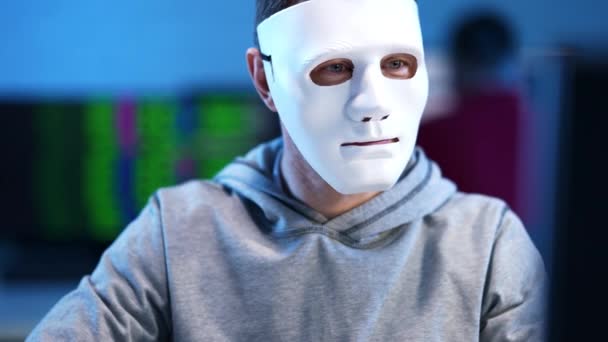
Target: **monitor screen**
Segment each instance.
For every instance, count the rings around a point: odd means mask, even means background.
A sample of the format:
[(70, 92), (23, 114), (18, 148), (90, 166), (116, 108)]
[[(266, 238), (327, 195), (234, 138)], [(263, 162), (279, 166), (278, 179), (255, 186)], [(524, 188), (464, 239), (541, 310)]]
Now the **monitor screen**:
[(108, 97), (77, 99), (46, 99), (0, 100), (1, 144), (4, 156), (0, 173), (3, 193), (1, 206), (3, 219), (0, 225), (0, 241), (23, 245), (60, 246), (70, 249), (76, 245), (106, 247), (138, 213), (157, 188), (177, 184), (190, 179), (209, 178), (236, 156), (241, 155), (260, 142), (278, 136), (280, 132), (276, 115), (268, 111), (255, 94), (242, 92), (209, 92), (186, 96)]
[(602, 216), (607, 204), (606, 195), (608, 189), (605, 184), (608, 171), (605, 148), (608, 103), (604, 97), (604, 87), (608, 80), (608, 52), (602, 52), (595, 54), (569, 56), (565, 58), (565, 68), (566, 80), (563, 86), (562, 106), (560, 159), (558, 171), (555, 251), (554, 255), (551, 294), (549, 299), (550, 319), (549, 341), (590, 341), (599, 340), (606, 334), (601, 327), (605, 321), (605, 302), (603, 294), (608, 287), (607, 266), (608, 259), (606, 219)]

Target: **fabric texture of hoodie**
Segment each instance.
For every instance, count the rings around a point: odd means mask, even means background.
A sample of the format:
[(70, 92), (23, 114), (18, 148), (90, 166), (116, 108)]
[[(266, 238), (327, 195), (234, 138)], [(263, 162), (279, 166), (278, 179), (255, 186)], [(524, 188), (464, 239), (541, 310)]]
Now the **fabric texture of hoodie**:
[(282, 140), (278, 139), (257, 147), (246, 156), (231, 163), (211, 181), (192, 181), (179, 186), (159, 190), (136, 220), (130, 224), (104, 254), (94, 272), (82, 279), (77, 289), (65, 296), (47, 315), (30, 335), (27, 341), (163, 341), (541, 341), (545, 274), (542, 260), (518, 218), (502, 201), (483, 196), (459, 193), (453, 183), (441, 177), (439, 168), (417, 149), (397, 185), (369, 201), (337, 217), (329, 219), (287, 194), (282, 184), (278, 166), (282, 152)]

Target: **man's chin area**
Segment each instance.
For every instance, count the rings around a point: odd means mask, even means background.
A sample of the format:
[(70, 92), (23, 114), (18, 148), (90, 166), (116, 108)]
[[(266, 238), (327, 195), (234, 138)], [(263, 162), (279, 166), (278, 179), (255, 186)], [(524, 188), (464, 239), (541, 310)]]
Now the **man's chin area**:
[(388, 190), (394, 186), (395, 182), (389, 182), (385, 180), (381, 180), (369, 181), (365, 182), (353, 180), (353, 182), (340, 182), (340, 184), (336, 184), (332, 185), (335, 191), (343, 195), (354, 195), (368, 193), (372, 193), (383, 192)]
[(344, 195), (351, 195), (374, 192), (381, 192), (389, 190), (396, 184), (405, 166), (404, 160), (396, 159), (393, 158), (389, 159), (384, 158), (379, 160), (361, 160), (354, 162), (348, 163), (347, 167), (343, 168), (339, 176), (335, 175), (333, 179), (326, 179), (327, 183), (337, 192)]

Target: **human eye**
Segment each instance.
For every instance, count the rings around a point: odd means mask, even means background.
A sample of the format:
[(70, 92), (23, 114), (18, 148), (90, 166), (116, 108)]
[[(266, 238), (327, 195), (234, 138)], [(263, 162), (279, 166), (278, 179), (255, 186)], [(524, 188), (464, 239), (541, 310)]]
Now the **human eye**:
[(395, 59), (397, 60), (391, 60), (388, 64), (388, 68), (394, 70), (399, 69), (403, 67), (407, 67), (406, 63), (404, 61)]
[(316, 85), (325, 86), (337, 85), (347, 81), (352, 78), (354, 67), (352, 61), (345, 59), (334, 59), (323, 63), (322, 63), (313, 69), (313, 70), (310, 74), (311, 79)]
[(386, 57), (382, 60), (381, 64), (381, 68), (384, 75), (389, 78), (398, 79), (409, 79), (415, 76), (417, 69), (417, 60), (414, 56), (407, 54), (394, 54)]
[(332, 64), (324, 68), (328, 72), (339, 73), (347, 71), (348, 68), (347, 67), (344, 63), (335, 63), (337, 64)]

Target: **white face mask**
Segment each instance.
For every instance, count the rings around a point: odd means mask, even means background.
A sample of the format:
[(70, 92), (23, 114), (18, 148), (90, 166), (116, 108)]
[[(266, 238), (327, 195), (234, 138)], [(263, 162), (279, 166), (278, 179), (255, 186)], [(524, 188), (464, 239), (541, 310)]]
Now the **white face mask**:
[(417, 3), (413, 0), (310, 0), (285, 9), (266, 19), (257, 28), (261, 52), (265, 57), (264, 67), (271, 94), (282, 122), (303, 157), (320, 176), (339, 193), (346, 194), (387, 190), (396, 183), (413, 153), (419, 124), (428, 95), (428, 79), (424, 58)]

